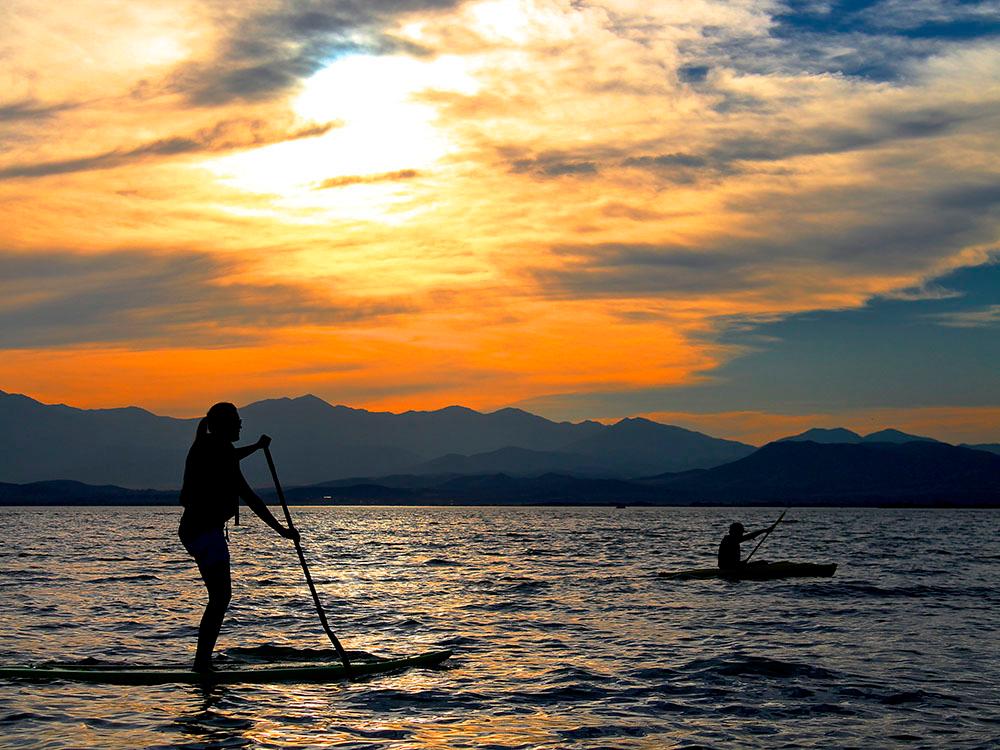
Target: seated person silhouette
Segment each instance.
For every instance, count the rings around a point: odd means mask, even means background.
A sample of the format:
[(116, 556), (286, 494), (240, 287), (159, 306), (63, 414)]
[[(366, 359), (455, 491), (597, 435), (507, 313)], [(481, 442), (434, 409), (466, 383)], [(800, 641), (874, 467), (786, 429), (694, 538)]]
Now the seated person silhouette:
[[(750, 540), (775, 528), (777, 523), (750, 533), (746, 533), (742, 523), (737, 522), (730, 525), (729, 531), (720, 544), (718, 552), (718, 569), (723, 570), (735, 570), (748, 563), (741, 560), (741, 542)], [(759, 564), (756, 562), (748, 564)]]

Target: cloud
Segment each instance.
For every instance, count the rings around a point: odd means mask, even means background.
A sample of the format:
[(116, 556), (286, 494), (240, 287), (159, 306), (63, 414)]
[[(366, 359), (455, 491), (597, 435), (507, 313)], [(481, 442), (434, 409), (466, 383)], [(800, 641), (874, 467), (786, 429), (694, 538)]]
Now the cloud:
[(213, 153), (245, 149), (276, 143), (320, 136), (336, 127), (336, 123), (308, 126), (289, 132), (274, 130), (263, 121), (230, 119), (188, 135), (164, 138), (127, 149), (117, 149), (84, 157), (43, 162), (32, 164), (17, 164), (0, 169), (0, 180), (23, 178), (34, 178), (68, 173), (112, 169), (154, 159), (202, 153)]
[(953, 0), (887, 0), (868, 4), (818, 2), (782, 4), (774, 8), (773, 25), (767, 37), (748, 37), (738, 49), (726, 49), (724, 40), (701, 48), (697, 43), (690, 46), (696, 55), (725, 60), (733, 69), (758, 73), (831, 73), (878, 81), (895, 81), (911, 79), (914, 65), (946, 51), (954, 40), (988, 40), (1000, 30), (995, 2), (957, 2)]
[(302, 284), (238, 280), (247, 270), (236, 260), (200, 252), (157, 253), (134, 250), (90, 255), (62, 252), (0, 253), (0, 348), (12, 349), (97, 343), (162, 344), (176, 339), (205, 346), (244, 344), (258, 339), (268, 330), (291, 326), (338, 325), (394, 315), (412, 310), (412, 302), (360, 300), (345, 293), (320, 293)]
[(355, 175), (330, 178), (316, 185), (314, 189), (318, 190), (343, 187), (361, 184), (371, 184), (383, 182), (394, 182), (413, 179), (419, 176), (419, 171), (410, 169), (371, 175)]
[(749, 276), (752, 258), (736, 252), (701, 250), (669, 245), (607, 243), (589, 246), (557, 246), (552, 249), (554, 257), (562, 261), (558, 267), (535, 268), (528, 271), (544, 294), (557, 297), (608, 297), (629, 298), (649, 295), (703, 293), (710, 291), (740, 290), (760, 284)]
[(23, 121), (46, 120), (61, 112), (73, 109), (81, 105), (74, 103), (43, 104), (32, 98), (27, 98), (0, 105), (0, 123), (15, 123)]
[[(541, 295), (576, 298), (636, 298), (675, 295), (678, 299), (725, 295), (732, 300), (758, 295), (770, 300), (771, 311), (791, 310), (804, 295), (813, 297), (813, 304), (822, 308), (824, 295), (841, 295), (841, 304), (859, 304), (871, 294), (896, 294), (893, 284), (867, 292), (858, 282), (936, 274), (940, 259), (995, 238), (995, 211), (1000, 205), (1000, 196), (988, 191), (975, 193), (985, 199), (962, 207), (952, 200), (956, 190), (887, 192), (876, 187), (853, 192), (848, 203), (837, 189), (819, 187), (797, 193), (758, 193), (733, 199), (732, 209), (753, 217), (757, 231), (703, 237), (696, 245), (641, 243), (600, 243), (589, 245), (553, 245), (547, 264), (527, 268)], [(834, 212), (838, 219), (822, 220), (825, 212)], [(914, 294), (910, 284), (898, 295)]]
[(956, 107), (879, 108), (869, 112), (852, 113), (852, 124), (830, 124), (793, 123), (783, 118), (749, 134), (732, 135), (736, 127), (722, 129), (716, 135), (716, 142), (697, 153), (676, 152), (628, 157), (621, 163), (626, 167), (646, 169), (668, 177), (679, 183), (689, 183), (702, 179), (736, 175), (750, 170), (750, 162), (778, 162), (803, 156), (833, 155), (902, 144), (908, 141), (940, 137), (953, 132), (963, 125), (1000, 116), (1000, 104), (992, 102)]
[(913, 302), (932, 300), (948, 300), (962, 297), (963, 293), (959, 291), (946, 288), (938, 284), (931, 283), (918, 286), (891, 291), (878, 296), (885, 299)]
[(598, 166), (596, 162), (567, 159), (563, 156), (558, 154), (549, 154), (538, 157), (517, 159), (512, 162), (512, 173), (529, 173), (539, 177), (550, 178), (571, 175), (595, 175), (598, 171)]
[(411, 54), (427, 54), (421, 47), (393, 36), (385, 30), (396, 17), (415, 12), (443, 10), (457, 5), (460, 0), (344, 0), (334, 3), (311, 0), (286, 0), (271, 4), (263, 11), (251, 10), (241, 17), (223, 16), (220, 39), (210, 59), (185, 63), (175, 70), (168, 83), (170, 89), (184, 94), (197, 106), (218, 106), (238, 101), (263, 101), (288, 94), (304, 79), (317, 72), (339, 56), (352, 53), (384, 54), (401, 51)]
[(929, 33), (947, 33), (950, 26), (965, 25), (964, 34), (986, 33), (1000, 29), (1000, 7), (991, 0), (982, 2), (950, 0), (882, 0), (856, 13), (854, 17), (860, 22), (872, 28), (910, 31), (924, 27), (946, 27), (928, 30)]
[(1000, 326), (1000, 304), (989, 306), (983, 309), (973, 310), (956, 311), (927, 316), (944, 326), (956, 328), (976, 328)]

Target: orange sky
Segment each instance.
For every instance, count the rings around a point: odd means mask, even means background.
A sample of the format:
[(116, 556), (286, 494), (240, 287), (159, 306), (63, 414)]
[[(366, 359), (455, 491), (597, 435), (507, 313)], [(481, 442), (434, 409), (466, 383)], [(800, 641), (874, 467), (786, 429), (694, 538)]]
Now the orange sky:
[[(734, 321), (761, 322), (816, 310), (850, 310), (992, 258), (1000, 224), (996, 211), (971, 211), (924, 230), (928, 207), (960, 187), (996, 179), (1000, 55), (992, 41), (944, 40), (928, 54), (902, 51), (894, 75), (868, 77), (821, 65), (809, 44), (784, 41), (771, 3), (514, 2), (394, 3), (267, 2), (223, 8), (201, 2), (86, 2), (63, 4), (14, 1), (4, 10), (0, 44), (7, 62), (0, 76), (0, 324), (0, 389), (80, 406), (140, 405), (166, 414), (196, 415), (212, 402), (312, 392), (334, 403), (396, 410), (461, 404), (486, 410), (519, 403), (543, 413), (550, 397), (694, 386), (750, 347), (722, 334)], [(777, 415), (766, 405), (693, 413), (605, 404), (595, 395), (579, 408), (550, 416), (609, 419), (636, 413), (673, 415), (713, 434), (760, 439), (822, 417), (856, 426), (879, 417), (937, 434), (990, 439), (1000, 401), (910, 411), (874, 405)]]

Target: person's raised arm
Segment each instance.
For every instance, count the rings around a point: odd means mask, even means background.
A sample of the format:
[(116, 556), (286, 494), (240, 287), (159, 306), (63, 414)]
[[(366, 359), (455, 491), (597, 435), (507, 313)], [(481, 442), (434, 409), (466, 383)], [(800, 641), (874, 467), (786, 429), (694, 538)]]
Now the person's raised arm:
[(769, 526), (750, 533), (744, 534), (740, 541), (746, 541), (754, 539), (762, 534), (767, 532), (774, 528), (774, 526)]
[(276, 519), (262, 499), (256, 494), (246, 481), (241, 472), (239, 472), (239, 495), (260, 519), (283, 537), (289, 539), (297, 539), (298, 531), (293, 528), (285, 527)]
[(235, 447), (235, 452), (238, 460), (242, 460), (256, 451), (264, 448), (270, 445), (271, 441), (270, 437), (266, 435), (261, 435), (257, 442), (255, 443), (240, 447)]

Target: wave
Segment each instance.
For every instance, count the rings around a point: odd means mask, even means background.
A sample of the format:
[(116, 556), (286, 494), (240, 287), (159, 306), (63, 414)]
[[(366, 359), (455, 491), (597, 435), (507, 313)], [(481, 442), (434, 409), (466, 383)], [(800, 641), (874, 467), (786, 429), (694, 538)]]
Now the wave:
[(619, 725), (585, 726), (564, 730), (558, 730), (557, 734), (564, 739), (571, 740), (598, 739), (608, 737), (644, 737), (655, 729), (631, 725), (617, 724)]
[(21, 722), (45, 722), (60, 721), (57, 718), (31, 712), (24, 711), (20, 711), (0, 716), (0, 725), (9, 724), (13, 724)]
[(151, 574), (135, 574), (131, 575), (109, 576), (85, 580), (86, 583), (109, 583), (126, 582), (149, 581), (157, 581), (161, 580), (158, 576)]
[(759, 676), (785, 678), (807, 677), (812, 679), (833, 680), (841, 676), (836, 672), (814, 665), (766, 657), (737, 655), (731, 656), (695, 659), (679, 669), (680, 673), (697, 673), (707, 677), (713, 674), (725, 676)]
[(879, 598), (915, 598), (962, 597), (989, 598), (997, 596), (997, 591), (991, 587), (973, 586), (953, 586), (918, 584), (902, 586), (882, 586), (874, 584), (843, 582), (800, 584), (797, 588), (803, 597), (812, 598), (826, 598), (852, 596), (865, 596)]

